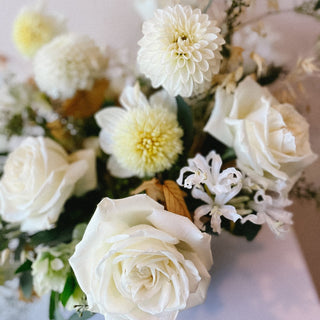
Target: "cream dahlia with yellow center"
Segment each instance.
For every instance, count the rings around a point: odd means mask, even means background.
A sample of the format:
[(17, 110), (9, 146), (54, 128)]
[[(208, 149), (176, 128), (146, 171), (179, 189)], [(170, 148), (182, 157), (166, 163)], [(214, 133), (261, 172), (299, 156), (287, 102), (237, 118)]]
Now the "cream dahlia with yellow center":
[(108, 162), (108, 168), (114, 176), (125, 177), (136, 175), (141, 177), (146, 176), (152, 176), (156, 173), (170, 168), (177, 159), (178, 155), (182, 152), (182, 139), (183, 132), (178, 124), (176, 115), (177, 107), (175, 100), (167, 95), (166, 91), (160, 91), (151, 96), (149, 102), (137, 86), (133, 87), (126, 87), (121, 96), (120, 101), (124, 108), (114, 107), (109, 107), (100, 111), (96, 115), (97, 124), (102, 128), (100, 135), (100, 143), (102, 150), (106, 153), (111, 155)]
[(221, 45), (225, 42), (220, 35), (220, 29), (216, 27), (214, 22), (209, 20), (208, 15), (204, 14), (198, 9), (192, 10), (191, 6), (185, 6), (178, 5), (156, 11), (153, 19), (144, 22), (142, 30), (144, 35), (139, 42), (140, 48), (138, 54), (138, 62), (141, 72), (150, 78), (154, 87), (162, 86), (173, 96), (180, 95), (184, 97), (189, 97), (195, 94), (200, 93), (209, 87), (214, 74), (219, 72), (220, 64), (222, 57), (220, 53)]

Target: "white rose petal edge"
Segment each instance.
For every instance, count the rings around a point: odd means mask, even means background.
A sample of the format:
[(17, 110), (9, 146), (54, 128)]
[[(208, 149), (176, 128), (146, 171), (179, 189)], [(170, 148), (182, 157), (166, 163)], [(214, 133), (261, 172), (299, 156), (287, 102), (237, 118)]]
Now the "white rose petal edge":
[(81, 288), (86, 294), (90, 310), (105, 315), (106, 319), (175, 319), (179, 310), (197, 305), (204, 301), (210, 280), (210, 276), (208, 272), (212, 265), (212, 256), (210, 246), (211, 237), (207, 234), (200, 232), (194, 224), (188, 219), (164, 210), (161, 205), (145, 195), (137, 195), (127, 198), (116, 200), (105, 198), (99, 204), (86, 230), (83, 238), (77, 246), (74, 254), (69, 261)]

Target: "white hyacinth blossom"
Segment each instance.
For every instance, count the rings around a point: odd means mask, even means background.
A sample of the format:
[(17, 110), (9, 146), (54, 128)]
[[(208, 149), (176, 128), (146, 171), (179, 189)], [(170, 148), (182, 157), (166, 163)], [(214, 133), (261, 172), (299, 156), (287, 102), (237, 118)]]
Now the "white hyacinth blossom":
[[(221, 216), (233, 221), (243, 218), (237, 212), (236, 208), (227, 203), (239, 193), (242, 187), (242, 173), (234, 168), (225, 169), (221, 172), (222, 161), (220, 156), (213, 151), (211, 151), (206, 158), (199, 154), (198, 153), (194, 159), (188, 159), (188, 166), (181, 169), (179, 178), (177, 179), (177, 183), (181, 186), (191, 189), (192, 187), (192, 196), (197, 199), (199, 199), (206, 203), (195, 210), (194, 222), (203, 231), (204, 225), (200, 218), (208, 214), (211, 216), (211, 227), (214, 232), (221, 233)], [(191, 173), (185, 179), (184, 176), (187, 173)]]
[(200, 9), (193, 9), (189, 6), (174, 5), (176, 6), (156, 10), (153, 18), (144, 22), (142, 29), (144, 36), (138, 43), (140, 47), (138, 54), (138, 64), (142, 73), (151, 80), (153, 87), (158, 87), (162, 86), (170, 95), (175, 96), (180, 95), (184, 97), (188, 97), (202, 92), (209, 88), (213, 76), (219, 72), (222, 56), (220, 52), (222, 44), (225, 42), (220, 34), (220, 29), (216, 26), (215, 22), (209, 20), (208, 15), (201, 13)]
[(289, 225), (293, 224), (292, 217), (292, 213), (283, 209), (288, 206), (291, 205), (292, 201), (285, 197), (280, 195), (276, 198), (265, 194), (265, 190), (261, 189), (255, 193), (253, 201), (249, 202), (249, 207), (254, 210), (257, 214), (251, 214), (243, 218), (241, 222), (244, 223), (247, 221), (251, 221), (252, 223), (261, 225), (262, 224), (267, 223), (272, 232), (279, 236), (284, 232), (287, 231)]

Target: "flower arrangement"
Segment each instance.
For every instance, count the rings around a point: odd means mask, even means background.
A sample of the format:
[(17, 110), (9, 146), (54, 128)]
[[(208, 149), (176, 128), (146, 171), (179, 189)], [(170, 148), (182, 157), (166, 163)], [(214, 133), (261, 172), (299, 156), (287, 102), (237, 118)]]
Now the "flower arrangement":
[[(5, 275), (0, 283), (18, 276), (22, 295), (27, 299), (50, 293), (50, 319), (61, 319), (59, 305), (79, 311), (78, 318), (87, 319), (95, 313), (101, 313), (108, 319), (175, 319), (179, 311), (203, 303), (210, 281), (209, 271), (213, 263), (210, 242), (224, 230), (252, 241), (264, 223), (279, 237), (292, 225), (292, 214), (286, 208), (291, 204), (290, 195), (305, 168), (317, 160), (309, 142), (309, 124), (293, 105), (291, 80), (300, 81), (303, 77), (320, 73), (316, 59), (306, 58), (298, 61), (295, 71), (291, 73), (267, 61), (255, 51), (245, 58), (244, 49), (234, 44), (237, 33), (243, 25), (242, 18), (252, 4), (250, 0), (216, 1), (149, 1), (147, 6), (141, 1), (135, 0), (136, 9), (146, 20), (143, 24), (137, 59), (138, 72), (121, 62), (111, 50), (104, 50), (87, 36), (70, 33), (63, 18), (39, 5), (22, 8), (13, 24), (13, 40), (21, 54), (29, 58), (33, 66), (33, 79), (21, 82), (7, 72), (2, 73), (0, 97), (2, 112), (0, 121), (1, 159), (0, 202), (1, 274)], [(320, 1), (308, 1), (295, 9), (298, 13), (319, 17)], [(268, 85), (279, 79), (285, 81), (287, 90), (273, 93)], [(271, 14), (278, 1), (269, 1)]]

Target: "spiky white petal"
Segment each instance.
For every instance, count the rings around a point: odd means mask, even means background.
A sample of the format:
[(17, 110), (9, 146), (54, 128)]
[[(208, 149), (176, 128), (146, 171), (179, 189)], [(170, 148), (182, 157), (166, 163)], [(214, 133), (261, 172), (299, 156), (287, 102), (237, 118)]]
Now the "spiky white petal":
[(208, 15), (204, 14), (198, 9), (193, 10), (190, 6), (185, 6), (178, 5), (157, 10), (153, 18), (145, 22), (142, 29), (144, 36), (138, 43), (140, 47), (138, 54), (138, 63), (141, 72), (150, 78), (154, 87), (162, 86), (173, 96), (180, 95), (184, 97), (188, 97), (206, 90), (210, 85), (213, 75), (219, 72), (220, 64), (222, 57), (220, 53), (221, 45), (225, 42), (220, 35), (220, 29), (216, 27), (214, 22), (209, 20)]

